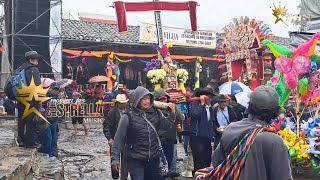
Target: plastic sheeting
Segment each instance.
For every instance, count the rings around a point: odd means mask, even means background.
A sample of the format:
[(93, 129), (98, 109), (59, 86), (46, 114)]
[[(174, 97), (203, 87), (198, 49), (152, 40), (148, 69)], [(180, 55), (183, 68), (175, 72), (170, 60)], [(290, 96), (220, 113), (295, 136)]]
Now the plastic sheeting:
[(320, 0), (301, 0), (300, 10), (300, 14), (303, 16), (311, 16), (311, 18), (313, 18), (320, 17)]

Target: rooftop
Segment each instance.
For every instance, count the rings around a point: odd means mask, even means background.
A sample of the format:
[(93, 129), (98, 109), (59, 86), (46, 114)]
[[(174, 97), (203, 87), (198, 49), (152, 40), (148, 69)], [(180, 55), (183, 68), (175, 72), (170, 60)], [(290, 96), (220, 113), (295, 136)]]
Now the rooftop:
[(84, 21), (74, 20), (63, 19), (62, 22), (62, 33), (63, 39), (68, 40), (79, 40), (88, 41), (105, 42), (128, 43), (139, 43), (139, 26), (128, 26), (128, 33), (125, 35), (121, 35), (118, 31), (117, 25), (113, 24), (108, 24), (97, 22), (88, 22)]
[[(77, 20), (63, 19), (62, 22), (62, 34), (64, 40), (70, 40), (89, 41), (118, 43), (139, 44), (143, 43), (139, 43), (139, 39), (140, 27), (138, 26), (128, 26), (128, 33), (125, 35), (119, 33), (118, 30), (117, 25), (113, 24), (109, 24), (98, 22), (93, 22), (81, 21)], [(290, 38), (279, 37), (275, 36), (273, 41), (279, 45), (283, 45), (289, 47), (290, 42)]]

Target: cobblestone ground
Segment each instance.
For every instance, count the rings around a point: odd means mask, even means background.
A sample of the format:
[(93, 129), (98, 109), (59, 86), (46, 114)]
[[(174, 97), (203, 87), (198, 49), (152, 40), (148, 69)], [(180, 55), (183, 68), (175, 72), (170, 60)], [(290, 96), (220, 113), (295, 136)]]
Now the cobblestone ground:
[[(100, 180), (111, 179), (110, 158), (106, 153), (109, 148), (106, 140), (102, 132), (102, 125), (98, 124), (94, 124), (90, 125), (90, 129), (89, 134), (86, 138), (84, 135), (84, 131), (79, 131), (78, 136), (75, 138), (72, 134), (73, 131), (71, 123), (61, 124), (60, 127), (58, 149), (59, 147), (59, 159), (61, 159), (64, 165), (65, 175), (65, 179), (91, 179)], [(184, 161), (179, 161), (177, 165), (179, 172), (183, 172), (186, 164), (186, 157)], [(178, 144), (178, 158), (184, 158), (184, 152), (182, 144)], [(175, 179), (186, 179), (181, 177)], [(78, 127), (82, 129), (82, 125)]]

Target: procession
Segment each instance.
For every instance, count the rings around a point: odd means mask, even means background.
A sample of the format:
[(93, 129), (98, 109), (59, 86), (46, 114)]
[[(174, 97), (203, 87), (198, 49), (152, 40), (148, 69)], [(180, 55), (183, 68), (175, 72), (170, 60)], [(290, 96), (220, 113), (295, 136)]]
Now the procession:
[[(320, 3), (316, 0), (272, 1), (268, 2), (251, 0), (235, 2), (183, 1), (178, 0), (168, 1), (117, 1), (107, 2), (100, 0), (89, 2), (82, 0), (75, 2), (59, 0), (13, 0), (1, 1), (0, 88), (0, 179), (9, 180), (35, 179), (72, 180), (76, 179), (167, 180), (171, 179), (184, 180), (279, 180), (298, 179), (311, 180), (320, 178), (320, 21)], [(216, 8), (217, 12), (209, 12)]]

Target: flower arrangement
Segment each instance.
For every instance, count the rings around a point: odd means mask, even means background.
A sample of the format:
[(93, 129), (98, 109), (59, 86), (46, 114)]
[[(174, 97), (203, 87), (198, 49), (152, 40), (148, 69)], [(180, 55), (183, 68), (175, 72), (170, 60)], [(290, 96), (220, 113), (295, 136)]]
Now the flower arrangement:
[(177, 69), (177, 73), (178, 79), (180, 83), (186, 83), (186, 82), (188, 78), (188, 71), (185, 69)]
[(164, 79), (166, 75), (166, 74), (165, 70), (161, 69), (155, 69), (153, 70), (149, 70), (147, 74), (147, 77), (150, 79), (151, 83), (156, 84), (160, 84)]

